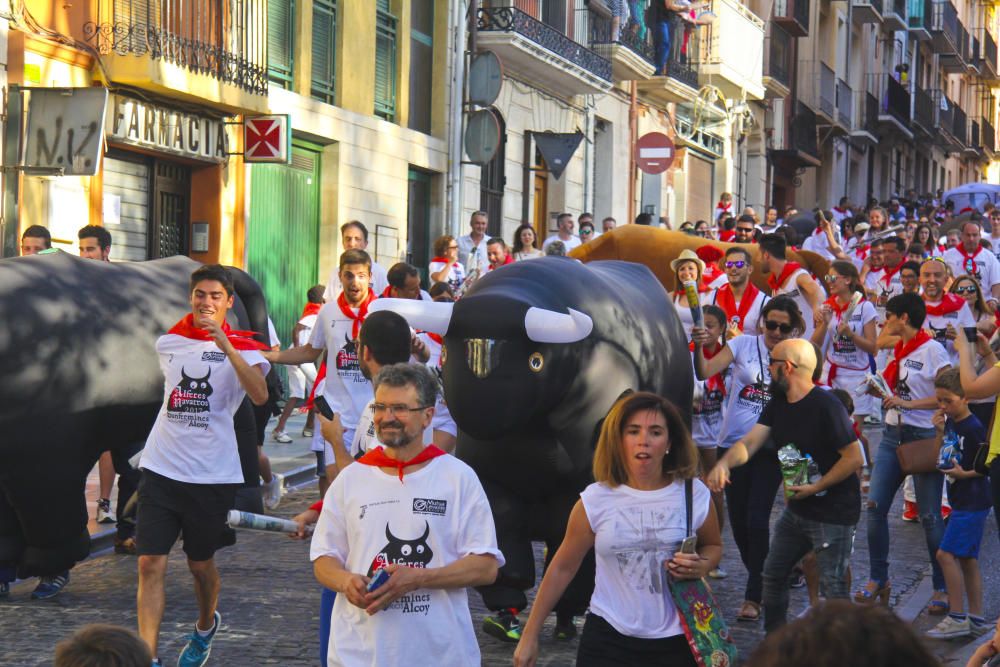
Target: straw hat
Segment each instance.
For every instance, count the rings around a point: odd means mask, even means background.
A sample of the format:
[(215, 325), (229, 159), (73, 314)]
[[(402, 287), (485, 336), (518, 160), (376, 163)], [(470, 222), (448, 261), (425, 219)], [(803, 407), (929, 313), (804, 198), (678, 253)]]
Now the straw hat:
[(860, 232), (868, 231), (870, 228), (870, 224), (864, 222), (860, 222), (853, 227), (855, 233)]
[(699, 276), (704, 274), (705, 268), (705, 264), (703, 260), (697, 256), (695, 252), (689, 249), (684, 249), (677, 258), (670, 262), (670, 266), (673, 271), (676, 272), (679, 265), (685, 262), (693, 262), (698, 266)]

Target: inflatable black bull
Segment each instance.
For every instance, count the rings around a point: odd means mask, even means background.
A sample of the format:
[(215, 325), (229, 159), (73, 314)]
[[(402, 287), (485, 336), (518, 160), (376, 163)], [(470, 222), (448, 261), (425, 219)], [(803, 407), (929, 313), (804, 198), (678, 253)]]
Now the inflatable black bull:
[[(163, 399), (163, 380), (154, 346), (156, 340), (189, 311), (189, 277), (200, 264), (185, 256), (139, 263), (105, 263), (60, 253), (0, 260), (0, 568), (16, 566), (19, 577), (60, 573), (88, 555), (90, 546), (84, 490), (87, 476), (103, 450), (139, 449), (147, 436)], [(266, 308), (260, 288), (246, 273), (232, 269), (237, 295), (232, 323), (236, 328), (267, 332)]]
[[(446, 403), (459, 428), (457, 455), (475, 468), (489, 497), (506, 563), (496, 583), (480, 590), (490, 609), (526, 607), (524, 591), (534, 586), (535, 576), (531, 540), (545, 541), (550, 559), (563, 538), (568, 517), (580, 491), (592, 480), (591, 465), (600, 422), (624, 390), (648, 390), (667, 396), (688, 416), (691, 412), (693, 385), (690, 357), (682, 326), (661, 283), (646, 266), (620, 261), (597, 261), (585, 265), (568, 258), (553, 257), (515, 263), (485, 275), (455, 304), (389, 299), (376, 300), (371, 310), (391, 309), (404, 315), (414, 327), (444, 335), (442, 354)], [(578, 615), (586, 609), (594, 585), (592, 556), (567, 590), (556, 611)]]

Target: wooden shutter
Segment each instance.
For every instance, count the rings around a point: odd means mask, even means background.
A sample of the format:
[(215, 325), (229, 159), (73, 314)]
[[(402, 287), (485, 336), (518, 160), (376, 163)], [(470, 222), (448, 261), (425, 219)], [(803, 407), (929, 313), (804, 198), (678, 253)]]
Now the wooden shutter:
[(697, 155), (694, 151), (688, 150), (687, 159), (687, 195), (685, 219), (690, 221), (705, 220), (713, 224), (712, 217), (715, 205), (713, 195), (714, 182), (712, 162)]
[(396, 37), (397, 19), (389, 13), (389, 0), (377, 0), (376, 5), (377, 10), (375, 68), (375, 115), (394, 122), (396, 111)]
[(335, 74), (336, 4), (335, 0), (314, 0), (313, 9), (312, 48), (312, 79), (311, 86), (312, 96), (325, 102), (333, 104), (335, 100)]
[(268, 0), (268, 62), (269, 78), (287, 88), (292, 85), (294, 24), (294, 0)]
[(151, 175), (149, 162), (139, 155), (133, 160), (119, 159), (105, 156), (103, 160), (103, 172), (102, 187), (105, 207), (116, 209), (119, 214), (117, 225), (111, 218), (105, 218), (105, 223), (113, 238), (112, 254), (116, 260), (141, 261), (149, 259), (148, 246), (150, 211), (150, 189)]

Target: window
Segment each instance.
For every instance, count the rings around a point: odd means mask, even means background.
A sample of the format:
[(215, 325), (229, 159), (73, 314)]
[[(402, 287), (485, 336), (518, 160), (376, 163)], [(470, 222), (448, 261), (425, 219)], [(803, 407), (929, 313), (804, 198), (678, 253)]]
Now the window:
[(432, 122), (432, 99), (431, 94), (433, 82), (433, 50), (434, 0), (411, 0), (409, 101), (408, 125), (410, 129), (430, 134)]
[(505, 158), (506, 130), (505, 121), (499, 111), (495, 109), (491, 109), (498, 121), (501, 139), (497, 150), (492, 159), (482, 166), (480, 185), (480, 209), (488, 213), (489, 235), (499, 235), (502, 230), (504, 189), (506, 181), (505, 176)]
[(390, 13), (389, 0), (376, 0), (376, 42), (375, 65), (375, 105), (374, 114), (391, 122), (395, 121), (396, 109), (396, 66), (397, 47), (396, 43), (397, 29), (397, 18)]
[(329, 104), (333, 104), (335, 100), (336, 6), (336, 0), (313, 0), (312, 54), (311, 93), (313, 97)]
[(267, 4), (268, 12), (268, 73), (269, 79), (284, 88), (292, 88), (294, 25), (294, 0), (268, 0)]

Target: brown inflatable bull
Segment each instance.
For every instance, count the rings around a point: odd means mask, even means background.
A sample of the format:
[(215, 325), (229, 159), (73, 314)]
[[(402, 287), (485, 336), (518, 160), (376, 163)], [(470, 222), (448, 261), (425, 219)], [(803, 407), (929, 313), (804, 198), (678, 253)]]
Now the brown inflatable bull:
[[(696, 251), (702, 246), (709, 245), (716, 247), (724, 254), (729, 247), (738, 246), (749, 250), (752, 258), (754, 269), (751, 277), (755, 285), (770, 295), (770, 289), (767, 284), (767, 274), (763, 271), (759, 248), (756, 244), (738, 244), (721, 242), (688, 235), (681, 232), (670, 231), (643, 225), (628, 224), (605, 233), (596, 239), (573, 250), (569, 255), (584, 262), (614, 259), (644, 264), (651, 270), (668, 291), (675, 290), (675, 275), (669, 264), (685, 249)], [(799, 263), (814, 275), (820, 277), (826, 275), (830, 264), (822, 257), (810, 251), (796, 251), (788, 250), (786, 259)]]

